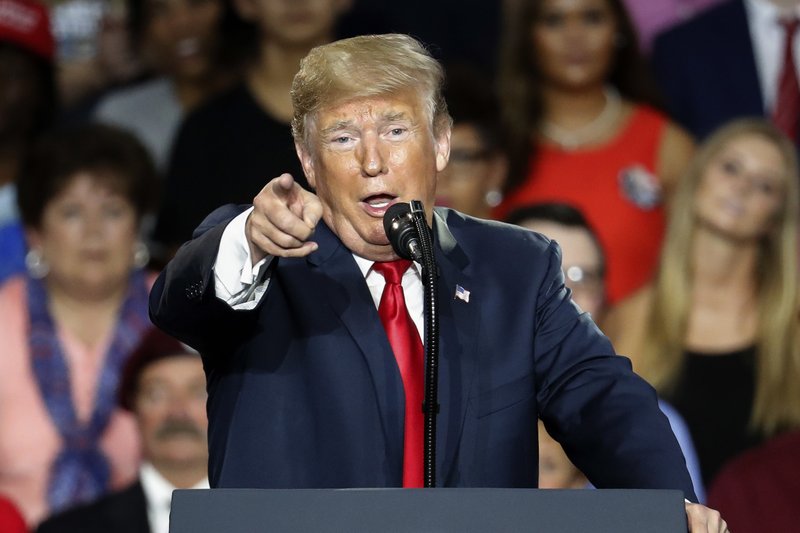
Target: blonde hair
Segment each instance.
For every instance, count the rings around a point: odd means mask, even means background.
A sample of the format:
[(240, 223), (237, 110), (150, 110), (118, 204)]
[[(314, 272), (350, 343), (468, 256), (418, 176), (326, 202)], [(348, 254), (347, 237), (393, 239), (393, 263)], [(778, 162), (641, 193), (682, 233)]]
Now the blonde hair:
[(444, 76), (442, 67), (419, 42), (409, 36), (400, 34), (359, 36), (341, 40), (314, 48), (301, 62), (299, 71), (294, 78), (291, 91), (294, 114), (292, 120), (292, 132), (295, 142), (306, 144), (309, 125), (318, 109), (335, 103), (355, 99), (396, 93), (409, 90), (417, 91), (423, 99), (433, 132), (438, 135), (452, 124), (442, 92)]
[(792, 143), (768, 122), (758, 119), (743, 119), (732, 122), (718, 130), (701, 146), (679, 184), (671, 203), (669, 220), (659, 270), (656, 278), (654, 299), (648, 319), (647, 334), (643, 349), (640, 373), (660, 391), (667, 391), (674, 386), (684, 360), (684, 343), (687, 327), (692, 289), (692, 240), (697, 222), (694, 212), (696, 190), (710, 162), (731, 140), (747, 135), (759, 136), (774, 145), (781, 153), (786, 168), (784, 202), (770, 232), (763, 238), (756, 274), (759, 321), (756, 340), (757, 358), (755, 396), (750, 426), (768, 435), (785, 428), (800, 426), (800, 336), (798, 332), (798, 228), (800, 205), (800, 191), (796, 150)]

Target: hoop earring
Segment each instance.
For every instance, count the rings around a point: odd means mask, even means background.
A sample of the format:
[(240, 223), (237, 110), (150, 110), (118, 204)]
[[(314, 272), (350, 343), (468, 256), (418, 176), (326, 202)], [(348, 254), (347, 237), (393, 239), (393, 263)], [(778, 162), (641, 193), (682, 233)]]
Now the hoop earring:
[(49, 266), (43, 256), (42, 250), (38, 248), (30, 249), (27, 253), (24, 260), (27, 271), (31, 278), (36, 279), (43, 279), (49, 272)]
[(485, 197), (485, 201), (488, 206), (493, 208), (498, 206), (502, 202), (503, 198), (503, 194), (497, 189), (493, 189), (486, 192)]
[(134, 246), (133, 263), (136, 268), (139, 269), (145, 268), (149, 263), (150, 259), (150, 255), (149, 250), (146, 244), (142, 241), (138, 241)]

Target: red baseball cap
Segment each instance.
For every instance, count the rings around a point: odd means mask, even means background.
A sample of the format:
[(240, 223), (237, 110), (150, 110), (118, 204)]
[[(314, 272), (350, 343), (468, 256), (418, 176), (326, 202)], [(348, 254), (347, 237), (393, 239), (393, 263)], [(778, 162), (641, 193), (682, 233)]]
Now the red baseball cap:
[(33, 0), (0, 0), (0, 42), (8, 42), (16, 45), (48, 60), (53, 61), (55, 47), (54, 40), (50, 25), (49, 13), (45, 5)]

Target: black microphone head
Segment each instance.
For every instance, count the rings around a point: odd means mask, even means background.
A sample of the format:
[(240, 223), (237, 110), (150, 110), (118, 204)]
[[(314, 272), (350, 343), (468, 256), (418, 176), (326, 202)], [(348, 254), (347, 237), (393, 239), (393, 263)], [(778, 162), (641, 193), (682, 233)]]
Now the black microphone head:
[(396, 203), (389, 207), (383, 218), (383, 223), (385, 232), (394, 250), (400, 257), (411, 260), (418, 259), (419, 251), (418, 236), (411, 212), (411, 209), (408, 203)]
[(383, 219), (383, 223), (386, 235), (391, 239), (392, 225), (397, 220), (406, 217), (410, 220), (410, 204), (402, 202), (396, 203), (390, 206), (385, 213)]

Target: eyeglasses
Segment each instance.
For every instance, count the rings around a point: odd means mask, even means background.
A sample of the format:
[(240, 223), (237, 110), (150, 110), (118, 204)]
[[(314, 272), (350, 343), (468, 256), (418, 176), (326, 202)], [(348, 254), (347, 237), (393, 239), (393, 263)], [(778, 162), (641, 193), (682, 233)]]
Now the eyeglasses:
[(139, 393), (140, 400), (147, 405), (152, 406), (162, 406), (172, 404), (178, 401), (188, 400), (190, 402), (201, 404), (205, 404), (207, 397), (207, 392), (204, 384), (190, 387), (186, 389), (176, 389), (171, 387), (161, 386), (146, 386), (141, 389)]
[(564, 269), (567, 285), (574, 290), (601, 290), (603, 283), (603, 274), (600, 268), (583, 267), (578, 265), (565, 265)]

